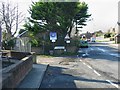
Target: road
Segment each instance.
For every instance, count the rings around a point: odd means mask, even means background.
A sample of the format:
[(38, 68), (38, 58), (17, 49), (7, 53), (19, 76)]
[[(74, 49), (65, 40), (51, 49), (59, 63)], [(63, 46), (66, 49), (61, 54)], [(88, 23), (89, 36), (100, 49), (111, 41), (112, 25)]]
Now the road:
[(89, 48), (83, 48), (79, 50), (79, 55), (78, 55), (74, 57), (70, 57), (56, 58), (61, 60), (58, 62), (55, 57), (54, 63), (51, 63), (47, 70), (40, 88), (117, 88), (115, 89), (119, 88), (120, 80), (118, 72), (119, 59), (118, 59), (120, 55), (119, 54), (116, 49), (114, 49), (107, 46), (109, 45), (102, 43), (90, 43)]

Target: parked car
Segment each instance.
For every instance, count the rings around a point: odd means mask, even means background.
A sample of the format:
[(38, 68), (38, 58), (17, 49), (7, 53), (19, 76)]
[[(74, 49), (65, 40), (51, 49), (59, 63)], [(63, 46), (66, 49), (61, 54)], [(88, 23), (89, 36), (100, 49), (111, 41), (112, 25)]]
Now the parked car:
[(80, 40), (79, 47), (82, 48), (88, 48), (88, 41), (86, 40)]
[(92, 37), (91, 38), (91, 42), (96, 42), (96, 38)]

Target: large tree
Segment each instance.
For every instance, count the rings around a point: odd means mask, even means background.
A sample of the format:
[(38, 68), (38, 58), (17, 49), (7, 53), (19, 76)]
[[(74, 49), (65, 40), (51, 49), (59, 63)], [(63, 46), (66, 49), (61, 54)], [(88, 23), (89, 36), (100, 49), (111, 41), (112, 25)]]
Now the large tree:
[(1, 2), (0, 15), (1, 18), (2, 16), (2, 27), (4, 30), (5, 33), (6, 31), (6, 37), (4, 39), (9, 41), (10, 39), (14, 37), (14, 36), (17, 32), (19, 27), (19, 25), (24, 19), (24, 14), (23, 16), (22, 12), (19, 11), (18, 4), (14, 4), (14, 5), (9, 2), (5, 3), (6, 2)]
[(19, 11), (18, 4), (14, 4), (9, 2), (1, 2), (0, 5), (1, 3), (0, 12), (1, 23), (2, 31), (2, 36), (3, 40), (2, 44), (5, 49), (8, 49), (14, 46), (14, 40), (13, 39), (15, 35), (16, 35), (19, 30), (18, 27), (19, 29), (20, 22), (21, 24), (24, 19), (25, 18), (22, 12)]
[[(65, 37), (66, 33), (67, 34), (70, 36), (73, 29), (71, 29), (75, 26), (80, 25), (81, 28), (86, 25), (85, 23), (89, 17), (88, 12), (87, 14), (88, 7), (86, 3), (84, 2), (68, 2), (70, 3), (66, 2), (34, 2), (31, 6), (29, 11), (31, 15), (31, 17), (29, 19), (30, 22), (26, 23), (25, 27), (30, 31), (36, 34), (36, 33), (41, 32), (47, 31), (47, 30), (51, 31), (55, 31), (60, 34), (63, 36), (61, 37)], [(76, 34), (78, 30), (79, 29), (76, 29)]]

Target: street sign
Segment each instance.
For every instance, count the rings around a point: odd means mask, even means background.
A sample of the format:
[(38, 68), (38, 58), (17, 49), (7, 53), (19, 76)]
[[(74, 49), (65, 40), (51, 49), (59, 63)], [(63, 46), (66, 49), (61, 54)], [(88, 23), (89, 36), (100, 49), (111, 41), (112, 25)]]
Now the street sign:
[(68, 34), (65, 36), (65, 40), (67, 44), (70, 43), (70, 38)]
[(70, 40), (67, 40), (66, 43), (70, 43)]
[(57, 40), (57, 33), (55, 32), (50, 32), (50, 41), (51, 39), (54, 43), (55, 40)]
[(57, 40), (52, 40), (52, 42), (55, 42)]
[(69, 35), (67, 34), (65, 37), (65, 39), (70, 39)]

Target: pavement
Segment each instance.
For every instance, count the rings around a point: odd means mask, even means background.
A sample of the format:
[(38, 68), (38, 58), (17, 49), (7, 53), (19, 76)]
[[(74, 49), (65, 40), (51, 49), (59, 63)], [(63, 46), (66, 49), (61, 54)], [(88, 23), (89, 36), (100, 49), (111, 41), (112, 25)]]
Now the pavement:
[(99, 42), (101, 43), (105, 43), (110, 47), (116, 49), (118, 49), (118, 52), (120, 52), (120, 44), (115, 44), (114, 41), (111, 41), (107, 42)]
[(110, 47), (117, 49), (118, 49), (119, 53), (120, 51), (120, 44), (110, 44), (109, 43)]
[(33, 64), (33, 68), (32, 69), (27, 75), (24, 79), (18, 86), (17, 88), (19, 89), (22, 88), (30, 88), (34, 89), (32, 88), (38, 89), (40, 87), (43, 77), (48, 66), (48, 64)]
[(119, 44), (107, 43), (109, 46), (110, 47), (115, 48), (113, 49), (118, 49), (118, 52), (120, 52), (120, 44)]
[[(43, 60), (43, 57), (40, 61), (39, 59), (40, 62), (37, 62), (40, 64), (33, 64), (33, 68), (32, 69), (24, 79), (18, 86), (17, 88), (34, 88), (38, 89), (40, 86), (43, 79), (45, 73), (49, 64), (54, 62), (55, 61), (51, 59), (53, 58), (49, 59), (51, 58), (44, 58), (49, 60)], [(114, 44), (108, 43), (109, 47), (111, 47), (117, 49), (118, 49), (119, 53), (120, 51), (120, 47), (119, 49), (120, 44)], [(60, 62), (59, 60), (58, 62)], [(40, 57), (39, 58), (40, 60)], [(56, 59), (57, 61), (57, 58)], [(45, 62), (46, 61), (48, 62)]]
[[(48, 66), (50, 66), (48, 65), (54, 63), (55, 64), (61, 61), (58, 60), (60, 59), (54, 58), (56, 59), (50, 58), (43, 58), (39, 56), (37, 56), (37, 64), (33, 64), (33, 68), (32, 69), (21, 82), (17, 87), (18, 89), (22, 89), (20, 88), (25, 89), (23, 88), (28, 89), (26, 88), (31, 89), (29, 88), (34, 89), (39, 89), (41, 85), (43, 78)], [(55, 59), (56, 61), (57, 62), (54, 61)]]

